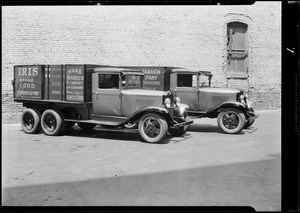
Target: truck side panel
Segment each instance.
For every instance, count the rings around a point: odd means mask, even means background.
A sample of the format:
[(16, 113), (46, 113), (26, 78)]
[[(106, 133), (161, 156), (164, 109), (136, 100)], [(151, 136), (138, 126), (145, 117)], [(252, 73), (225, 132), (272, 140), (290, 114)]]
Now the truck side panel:
[(43, 97), (43, 89), (44, 79), (44, 67), (46, 66), (38, 65), (20, 65), (14, 67), (14, 98), (33, 99), (42, 99)]
[(49, 76), (45, 75), (45, 82), (47, 79), (49, 87), (45, 89), (45, 94), (48, 94), (48, 99), (51, 100), (56, 100), (63, 101), (64, 99), (64, 80), (65, 74), (63, 71), (63, 66), (61, 65), (50, 65), (46, 67), (46, 68), (48, 75)]
[(66, 92), (66, 98), (65, 100), (69, 102), (79, 102), (89, 101), (91, 100), (86, 100), (85, 96), (89, 93), (85, 91), (85, 84), (91, 84), (91, 82), (86, 82), (85, 67), (84, 65), (66, 65), (66, 88), (65, 86)]
[(22, 99), (27, 100), (31, 100), (60, 101), (74, 103), (83, 103), (92, 101), (92, 90), (91, 85), (93, 68), (103, 66), (105, 65), (87, 65), (81, 64), (83, 65), (19, 65), (14, 67), (14, 97), (18, 101), (22, 102)]

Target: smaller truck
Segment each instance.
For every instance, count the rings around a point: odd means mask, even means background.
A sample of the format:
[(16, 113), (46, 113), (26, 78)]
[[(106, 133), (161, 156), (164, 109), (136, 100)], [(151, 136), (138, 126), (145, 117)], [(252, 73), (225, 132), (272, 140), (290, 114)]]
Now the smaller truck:
[(190, 69), (178, 67), (154, 67), (132, 66), (124, 66), (123, 68), (139, 71), (141, 71), (145, 74), (144, 89), (163, 91), (170, 91), (174, 96), (177, 102), (181, 101), (189, 106), (186, 112), (189, 118), (195, 119), (208, 117), (209, 118), (217, 118), (217, 122), (220, 129), (224, 132), (230, 134), (236, 134), (240, 132), (244, 129), (250, 127), (258, 116), (254, 111), (252, 107), (253, 102), (248, 99), (248, 95), (242, 90), (226, 88), (215, 88), (211, 87), (211, 81), (213, 74), (209, 71), (203, 71), (194, 69)]
[(23, 129), (26, 133), (33, 134), (42, 130), (47, 135), (54, 136), (63, 132), (65, 128), (69, 128), (77, 124), (81, 129), (88, 130), (94, 128), (97, 124), (111, 128), (129, 128), (133, 125), (137, 125), (139, 134), (146, 142), (153, 143), (160, 143), (168, 132), (173, 135), (181, 135), (185, 133), (192, 122), (185, 119), (185, 112), (188, 106), (176, 101), (171, 92), (161, 91), (150, 91), (142, 89), (143, 85), (144, 73), (140, 71), (134, 71), (129, 69), (109, 67), (101, 65), (19, 65), (14, 67), (14, 78), (13, 82), (14, 92), (14, 101), (23, 103), (26, 108), (21, 116), (21, 124)]

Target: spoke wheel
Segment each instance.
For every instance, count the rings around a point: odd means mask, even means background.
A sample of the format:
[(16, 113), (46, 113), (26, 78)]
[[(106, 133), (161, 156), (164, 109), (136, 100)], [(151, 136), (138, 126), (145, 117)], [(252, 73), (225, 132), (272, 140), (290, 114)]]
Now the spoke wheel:
[(164, 118), (163, 118), (159, 115), (152, 113), (151, 113), (144, 115), (140, 120), (138, 129), (141, 136), (146, 142), (153, 143), (158, 143), (163, 139), (167, 132), (168, 126), (168, 125)]
[(218, 117), (218, 124), (221, 129), (226, 133), (232, 134), (236, 134), (240, 132), (241, 132), (245, 125), (246, 120), (245, 117), (244, 113), (240, 110), (236, 108), (227, 108), (223, 110), (222, 110)]
[(41, 129), (40, 123), (41, 117), (41, 115), (39, 111), (35, 109), (27, 109), (22, 113), (21, 120), (21, 124), (22, 128), (25, 132), (29, 134), (33, 134), (39, 132)]
[(64, 128), (65, 127), (63, 115), (57, 110), (46, 110), (43, 114), (41, 120), (41, 125), (44, 132), (48, 135), (54, 136), (59, 134)]

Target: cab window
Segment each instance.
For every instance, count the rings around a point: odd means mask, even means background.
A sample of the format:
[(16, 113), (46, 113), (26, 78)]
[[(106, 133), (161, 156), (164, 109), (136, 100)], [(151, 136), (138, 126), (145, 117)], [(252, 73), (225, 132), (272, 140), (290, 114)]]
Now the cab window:
[[(142, 76), (136, 75), (127, 75), (122, 78), (123, 82), (122, 80), (122, 84), (124, 87), (124, 88), (129, 89), (141, 88), (141, 80)], [(124, 83), (124, 86), (123, 84)]]
[(119, 87), (119, 75), (117, 74), (99, 74), (99, 88), (102, 89), (118, 89)]
[(199, 75), (199, 86), (202, 87), (209, 87), (210, 85), (210, 77), (205, 75)]
[(196, 87), (197, 85), (197, 75), (187, 74), (178, 74), (177, 77), (177, 86), (180, 87)]

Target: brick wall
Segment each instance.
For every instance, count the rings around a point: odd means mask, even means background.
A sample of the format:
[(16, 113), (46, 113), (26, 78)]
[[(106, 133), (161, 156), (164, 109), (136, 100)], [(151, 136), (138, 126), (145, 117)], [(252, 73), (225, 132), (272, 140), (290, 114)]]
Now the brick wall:
[[(162, 66), (179, 66), (213, 71), (213, 85), (218, 86), (242, 88), (249, 92), (250, 96), (256, 103), (256, 109), (271, 109), (280, 108), (281, 102), (281, 2), (257, 2), (253, 5), (243, 6), (105, 6), (46, 6), (22, 7), (14, 6), (2, 7), (2, 123), (17, 122), (23, 109), (21, 105), (13, 102), (11, 81), (13, 77), (13, 66), (20, 64), (87, 64)], [(249, 27), (249, 79), (232, 79), (226, 77), (226, 50), (227, 36), (226, 27), (227, 21), (238, 20), (247, 23)]]

